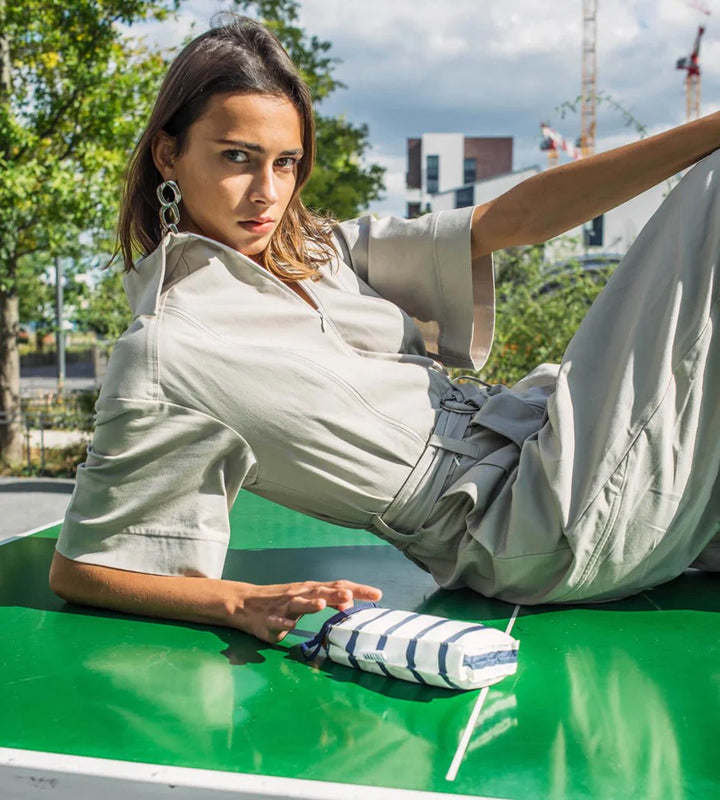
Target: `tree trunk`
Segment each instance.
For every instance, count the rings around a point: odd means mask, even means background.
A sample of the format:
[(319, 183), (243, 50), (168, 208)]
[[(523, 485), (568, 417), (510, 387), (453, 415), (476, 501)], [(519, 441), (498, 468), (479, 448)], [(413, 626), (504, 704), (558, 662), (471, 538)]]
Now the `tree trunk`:
[[(7, 291), (0, 290), (0, 463), (7, 464), (20, 463), (23, 453), (22, 428), (20, 413), (20, 369), (17, 339), (19, 331), (19, 300), (15, 283), (15, 262), (6, 265), (5, 275), (10, 278)], [(12, 85), (10, 50), (10, 41), (5, 32), (6, 28), (5, 23), (7, 0), (0, 0), (0, 104), (8, 104)], [(6, 151), (5, 143), (0, 142), (0, 151)]]
[(6, 0), (0, 0), (0, 102), (7, 102), (10, 94), (11, 86), (11, 68), (9, 38), (4, 34), (5, 28), (6, 4)]
[(22, 427), (20, 413), (20, 369), (17, 339), (19, 328), (19, 299), (14, 290), (9, 293), (0, 291), (0, 462), (7, 464), (16, 464), (22, 460), (23, 450)]

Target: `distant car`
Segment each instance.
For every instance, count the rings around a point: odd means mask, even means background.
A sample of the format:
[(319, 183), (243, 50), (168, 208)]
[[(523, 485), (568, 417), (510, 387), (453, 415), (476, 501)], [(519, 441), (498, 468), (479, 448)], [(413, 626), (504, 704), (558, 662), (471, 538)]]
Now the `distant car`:
[(553, 264), (547, 271), (547, 282), (542, 285), (538, 294), (546, 294), (559, 288), (565, 283), (560, 281), (560, 277), (569, 276), (578, 273), (590, 273), (596, 283), (605, 284), (612, 273), (622, 259), (623, 255), (614, 253), (591, 253), (581, 255)]

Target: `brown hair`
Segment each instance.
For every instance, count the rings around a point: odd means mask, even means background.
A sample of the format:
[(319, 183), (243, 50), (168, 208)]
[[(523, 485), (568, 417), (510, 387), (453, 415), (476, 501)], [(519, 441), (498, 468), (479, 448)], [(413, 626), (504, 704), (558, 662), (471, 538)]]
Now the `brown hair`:
[(316, 215), (304, 207), (299, 195), (310, 176), (315, 156), (315, 130), (311, 94), (295, 66), (277, 38), (261, 24), (250, 18), (230, 13), (221, 15), (219, 24), (190, 42), (174, 60), (163, 82), (147, 126), (132, 155), (126, 175), (118, 226), (118, 252), (122, 254), (126, 272), (132, 270), (134, 257), (139, 250), (144, 255), (155, 249), (163, 238), (156, 188), (163, 179), (152, 158), (152, 142), (161, 130), (173, 138), (178, 152), (185, 146), (189, 127), (202, 115), (211, 97), (219, 93), (263, 94), (286, 97), (297, 109), (301, 122), (304, 154), (298, 162), (296, 184), (292, 198), (262, 257), (263, 265), (283, 280), (296, 280), (316, 276), (319, 266), (329, 260), (334, 249), (330, 233), (331, 219)]

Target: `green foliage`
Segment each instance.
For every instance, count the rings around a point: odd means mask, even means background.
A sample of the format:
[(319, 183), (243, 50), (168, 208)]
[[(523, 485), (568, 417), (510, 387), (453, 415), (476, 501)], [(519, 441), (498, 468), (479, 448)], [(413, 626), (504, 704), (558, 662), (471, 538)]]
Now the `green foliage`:
[[(45, 252), (38, 252), (26, 257), (24, 268), (17, 272), (17, 289), (19, 297), (19, 311), (21, 324), (33, 324), (42, 331), (49, 332), (56, 329), (56, 297), (54, 260)], [(64, 273), (63, 286), (65, 309), (72, 309), (83, 301), (88, 292), (87, 286), (79, 277), (79, 263), (63, 259)]]
[(125, 39), (119, 25), (165, 14), (176, 7), (176, 0), (106, 0), (101, 4), (90, 0), (31, 0), (6, 5), (3, 30), (11, 56), (11, 83), (9, 96), (0, 99), (0, 204), (5, 211), (0, 219), (0, 279), (6, 292), (13, 291), (17, 270), (36, 274), (38, 260), (27, 258), (38, 253), (74, 256), (82, 249), (79, 238), (83, 231), (85, 248), (91, 235), (112, 228), (117, 212), (119, 179), (126, 160), (149, 109), (149, 105), (165, 63), (161, 54), (148, 52), (141, 44)]
[(38, 397), (24, 399), (22, 403), (22, 411), (26, 427), (32, 429), (42, 428), (46, 429), (91, 432), (94, 418), (94, 409), (98, 395), (98, 391), (92, 390), (61, 395)]
[(87, 450), (88, 442), (86, 438), (79, 438), (63, 447), (47, 447), (41, 452), (40, 448), (32, 447), (29, 454), (25, 452), (24, 460), (14, 465), (4, 465), (0, 470), (0, 476), (32, 477), (75, 478), (78, 466), (87, 459)]
[(571, 339), (608, 277), (609, 271), (597, 272), (583, 271), (578, 264), (570, 262), (563, 271), (550, 273), (543, 261), (543, 250), (541, 246), (514, 248), (496, 253), (497, 311), (495, 340), (490, 359), (478, 375), (487, 382), (511, 385), (542, 363), (559, 363)]
[(318, 116), (316, 120), (317, 126), (317, 153), (316, 166), (308, 183), (303, 192), (303, 199), (308, 207), (329, 212), (338, 219), (348, 219), (356, 216), (374, 199), (378, 198), (383, 188), (384, 168), (377, 164), (363, 165), (363, 157), (369, 145), (367, 127), (353, 125), (344, 119)]
[[(596, 104), (599, 106), (604, 104), (620, 114), (626, 127), (631, 127), (639, 134), (640, 138), (645, 138), (648, 133), (647, 127), (639, 120), (635, 116), (633, 112), (618, 101), (614, 97), (608, 93), (603, 91), (596, 91), (595, 96)], [(566, 117), (567, 113), (578, 113), (583, 99), (582, 95), (578, 95), (574, 100), (561, 103), (556, 109), (560, 112), (562, 120)]]
[[(179, 0), (25, 0), (21, 3), (0, 0), (0, 231), (0, 315), (5, 321), (0, 347), (0, 411), (16, 415), (19, 399), (19, 365), (16, 348), (19, 290), (32, 295), (23, 299), (25, 306), (46, 307), (43, 287), (37, 287), (49, 259), (56, 255), (77, 260), (82, 252), (92, 248), (94, 239), (112, 229), (117, 215), (120, 176), (147, 113), (165, 64), (164, 57), (125, 37), (122, 26), (152, 17), (160, 18), (177, 7)], [(21, 433), (17, 423), (0, 430), (0, 459), (17, 460)]]
[(106, 340), (113, 342), (118, 338), (131, 322), (132, 316), (124, 291), (120, 272), (113, 270), (105, 270), (85, 301), (76, 308), (75, 315), (75, 320), (82, 329), (93, 331)]

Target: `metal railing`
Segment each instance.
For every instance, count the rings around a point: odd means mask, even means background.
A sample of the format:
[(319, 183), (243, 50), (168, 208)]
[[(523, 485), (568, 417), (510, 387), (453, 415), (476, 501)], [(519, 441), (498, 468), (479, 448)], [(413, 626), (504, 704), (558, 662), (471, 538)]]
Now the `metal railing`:
[(90, 430), (95, 415), (83, 413), (75, 409), (45, 411), (33, 409), (13, 414), (0, 411), (0, 427), (6, 427), (19, 421), (22, 432), (23, 446), (23, 462), (30, 472), (37, 468), (41, 474), (46, 471), (48, 451), (65, 449), (76, 443), (87, 443), (90, 439)]

